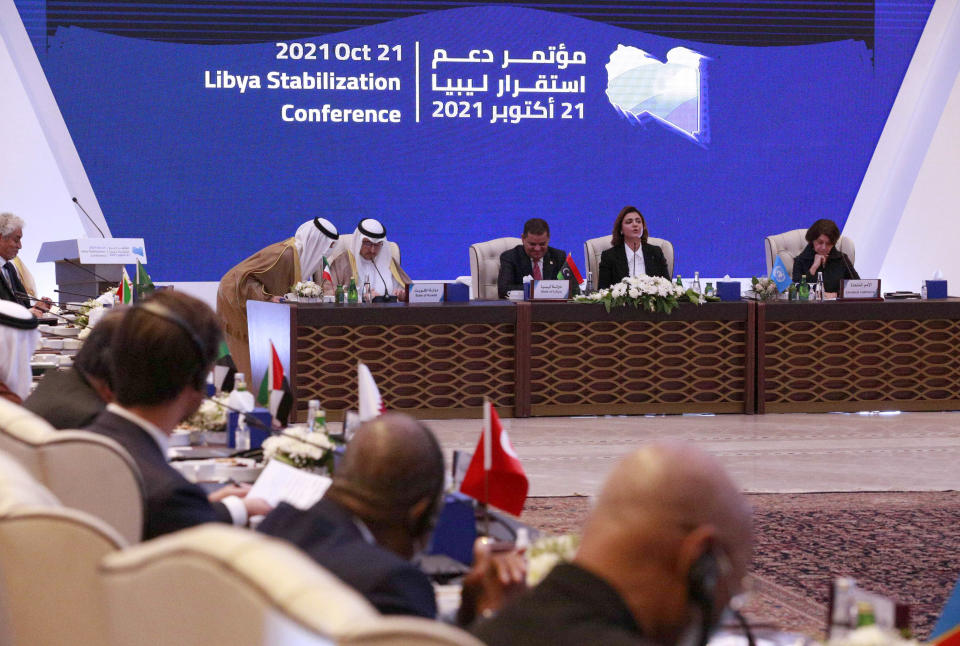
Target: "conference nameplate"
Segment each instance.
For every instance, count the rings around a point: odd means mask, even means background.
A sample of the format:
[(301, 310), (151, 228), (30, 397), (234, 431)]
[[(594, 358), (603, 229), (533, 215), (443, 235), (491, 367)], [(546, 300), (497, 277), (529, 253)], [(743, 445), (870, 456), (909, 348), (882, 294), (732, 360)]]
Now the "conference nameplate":
[(854, 299), (863, 300), (881, 300), (881, 283), (880, 279), (846, 279), (841, 282), (841, 287), (839, 297), (846, 300)]
[(532, 300), (567, 300), (570, 295), (570, 280), (534, 280), (531, 295)]
[(414, 283), (409, 286), (408, 299), (408, 303), (436, 303), (443, 302), (444, 298), (444, 283), (440, 282), (432, 283), (422, 282), (420, 283)]
[(89, 238), (77, 240), (78, 253), (80, 262), (84, 264), (135, 264), (138, 260), (142, 264), (147, 264), (144, 241), (142, 238)]

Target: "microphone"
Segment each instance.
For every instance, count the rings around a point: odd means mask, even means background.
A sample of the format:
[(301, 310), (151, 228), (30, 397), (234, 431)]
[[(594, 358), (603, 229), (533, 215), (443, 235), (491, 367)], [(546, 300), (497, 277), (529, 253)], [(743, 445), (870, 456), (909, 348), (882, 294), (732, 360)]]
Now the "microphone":
[(102, 282), (105, 282), (114, 285), (118, 284), (117, 281), (109, 280), (99, 275), (90, 269), (65, 257), (62, 260), (92, 275)]
[(395, 302), (398, 300), (396, 296), (388, 294), (388, 287), (386, 282), (378, 268), (376, 262), (372, 262), (376, 272), (381, 279), (384, 285), (384, 293), (382, 296), (378, 296), (372, 299), (372, 302), (385, 303)]
[(52, 290), (56, 293), (63, 294), (69, 296), (82, 297), (84, 300), (93, 299), (97, 297), (92, 297), (86, 294), (79, 293), (57, 289)]
[(94, 226), (100, 234), (102, 238), (107, 238), (96, 222), (88, 213), (79, 202), (77, 197), (73, 196), (72, 201), (79, 207), (82, 212), (86, 217)]

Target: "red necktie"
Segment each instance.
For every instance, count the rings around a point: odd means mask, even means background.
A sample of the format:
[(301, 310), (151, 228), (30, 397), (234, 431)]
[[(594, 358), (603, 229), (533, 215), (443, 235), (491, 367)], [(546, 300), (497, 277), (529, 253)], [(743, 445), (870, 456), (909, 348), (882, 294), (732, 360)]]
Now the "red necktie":
[(532, 274), (534, 280), (542, 280), (542, 275), (541, 270), (538, 262), (534, 260), (532, 268), (533, 273)]

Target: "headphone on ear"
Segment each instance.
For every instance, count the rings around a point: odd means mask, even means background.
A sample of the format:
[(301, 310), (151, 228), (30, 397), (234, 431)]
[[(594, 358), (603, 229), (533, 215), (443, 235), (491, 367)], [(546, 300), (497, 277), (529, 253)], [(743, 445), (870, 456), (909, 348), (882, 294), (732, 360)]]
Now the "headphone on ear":
[(716, 556), (712, 549), (704, 552), (696, 559), (689, 570), (687, 584), (690, 601), (699, 608), (702, 622), (700, 640), (701, 646), (706, 644), (715, 625), (717, 612), (715, 606), (716, 593), (719, 580), (719, 567)]
[(205, 345), (193, 327), (182, 317), (165, 305), (154, 301), (146, 301), (135, 305), (134, 309), (143, 311), (174, 324), (184, 332), (190, 340), (198, 361), (198, 368), (193, 380), (193, 385), (197, 390), (201, 390), (206, 379), (205, 368), (208, 362), (204, 349)]

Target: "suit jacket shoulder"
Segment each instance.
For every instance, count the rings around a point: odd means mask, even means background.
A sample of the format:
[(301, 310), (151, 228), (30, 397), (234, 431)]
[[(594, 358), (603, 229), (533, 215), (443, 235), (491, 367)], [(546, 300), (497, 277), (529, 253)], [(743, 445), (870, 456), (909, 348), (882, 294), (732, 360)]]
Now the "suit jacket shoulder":
[(126, 449), (140, 470), (145, 490), (144, 540), (204, 523), (217, 521), (230, 522), (229, 513), (222, 504), (212, 505), (199, 487), (189, 482), (168, 464), (158, 445), (148, 433), (132, 422), (105, 409), (86, 430), (102, 434), (113, 439)]
[(367, 542), (348, 511), (332, 500), (322, 499), (308, 510), (300, 510), (282, 503), (264, 519), (258, 530), (273, 536), (287, 540), (298, 546), (324, 567), (366, 597), (381, 613), (415, 615), (433, 619), (436, 615), (436, 604), (433, 589), (427, 576), (413, 564), (381, 546)]
[(104, 409), (106, 404), (75, 367), (64, 371), (48, 371), (24, 403), (24, 407), (46, 420), (57, 429), (80, 429), (90, 424)]

